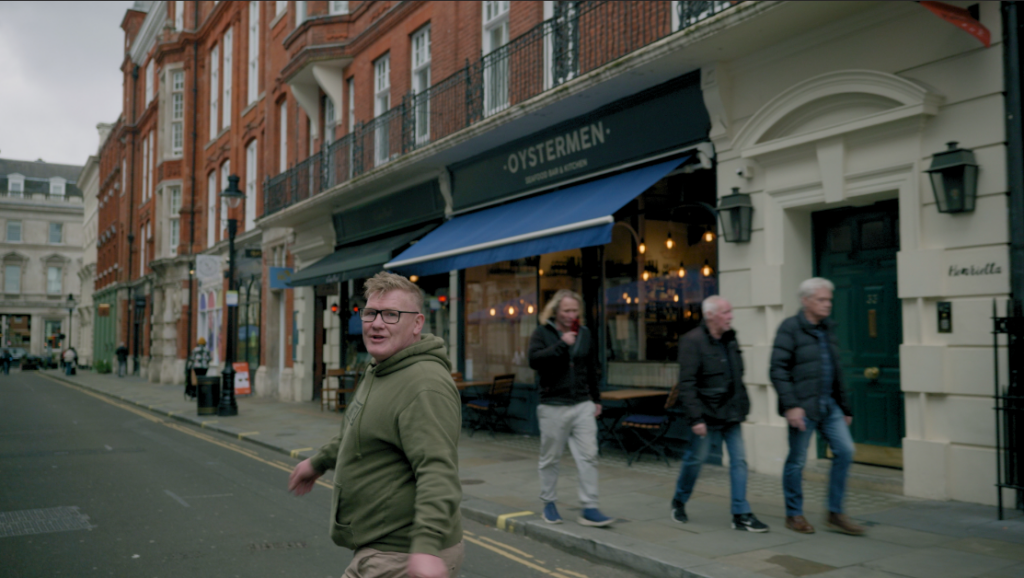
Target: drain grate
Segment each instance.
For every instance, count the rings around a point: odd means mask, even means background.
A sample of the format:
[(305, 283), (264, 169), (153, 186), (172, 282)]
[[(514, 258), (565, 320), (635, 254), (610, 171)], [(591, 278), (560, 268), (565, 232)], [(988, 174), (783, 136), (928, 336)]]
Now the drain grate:
[(249, 549), (256, 551), (279, 550), (284, 550), (303, 549), (307, 548), (307, 542), (276, 542), (272, 543), (268, 542), (259, 542), (249, 544)]
[(57, 507), (51, 508), (15, 511), (9, 512), (0, 512), (0, 538), (88, 529), (93, 527), (89, 522), (89, 517), (79, 512), (78, 507)]

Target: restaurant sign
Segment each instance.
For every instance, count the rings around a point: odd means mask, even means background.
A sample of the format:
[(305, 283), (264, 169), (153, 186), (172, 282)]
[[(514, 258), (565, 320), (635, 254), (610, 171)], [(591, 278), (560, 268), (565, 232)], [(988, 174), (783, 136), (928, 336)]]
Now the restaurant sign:
[(452, 167), (453, 206), (458, 211), (492, 203), (517, 194), (550, 186), (595, 172), (651, 157), (661, 153), (706, 140), (710, 125), (699, 84), (699, 73), (692, 73), (622, 100), (614, 102), (586, 115), (561, 123), (549, 129), (513, 142)]

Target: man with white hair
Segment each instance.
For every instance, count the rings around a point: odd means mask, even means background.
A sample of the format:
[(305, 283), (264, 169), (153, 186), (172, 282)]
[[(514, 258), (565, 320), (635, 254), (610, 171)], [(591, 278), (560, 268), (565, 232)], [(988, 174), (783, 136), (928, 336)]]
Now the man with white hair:
[(812, 278), (801, 283), (799, 289), (802, 308), (796, 315), (783, 321), (778, 330), (772, 351), (770, 377), (778, 395), (778, 411), (788, 422), (789, 453), (784, 468), (783, 479), (786, 513), (786, 527), (800, 533), (812, 533), (816, 530), (803, 515), (802, 473), (811, 436), (816, 429), (829, 445), (834, 456), (830, 472), (827, 526), (831, 529), (851, 535), (862, 535), (866, 531), (843, 513), (843, 501), (848, 473), (854, 454), (854, 446), (849, 427), (852, 422), (852, 409), (842, 383), (839, 348), (830, 317), (834, 286), (828, 279)]
[(769, 531), (769, 527), (754, 516), (746, 497), (747, 473), (742, 425), (751, 406), (743, 382), (744, 367), (735, 332), (731, 327), (732, 311), (730, 302), (721, 296), (710, 296), (702, 302), (703, 321), (700, 326), (686, 333), (679, 341), (679, 378), (666, 404), (669, 408), (679, 401), (690, 429), (689, 438), (672, 503), (672, 520), (679, 523), (688, 523), (685, 505), (691, 496), (702, 465), (706, 459), (712, 439), (726, 442), (730, 466), (732, 529), (761, 533)]

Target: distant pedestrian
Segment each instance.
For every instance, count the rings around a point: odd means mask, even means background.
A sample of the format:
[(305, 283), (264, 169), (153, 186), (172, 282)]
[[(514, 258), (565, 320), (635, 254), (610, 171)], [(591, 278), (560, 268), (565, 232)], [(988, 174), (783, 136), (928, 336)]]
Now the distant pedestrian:
[(297, 464), (289, 479), (289, 490), (303, 496), (328, 469), (335, 469), (331, 537), (335, 543), (356, 551), (342, 578), (456, 578), (464, 558), (460, 508), (462, 494), (458, 471), (457, 445), (461, 430), (461, 405), (442, 338), (421, 333), (425, 321), (422, 291), (405, 277), (384, 271), (365, 281), (366, 306), (360, 310), (363, 340), (374, 362), (366, 371), (344, 416), (340, 433), (316, 455)]
[(672, 519), (682, 524), (689, 521), (684, 507), (691, 495), (712, 441), (724, 441), (728, 450), (731, 488), (732, 529), (762, 533), (770, 528), (755, 517), (746, 498), (747, 472), (742, 426), (750, 407), (743, 379), (744, 366), (735, 331), (731, 329), (732, 309), (728, 300), (719, 296), (710, 296), (702, 302), (703, 321), (700, 326), (686, 333), (680, 340), (678, 349), (679, 379), (667, 403), (670, 408), (678, 399), (690, 427), (689, 438), (672, 503)]
[(118, 364), (118, 377), (124, 377), (127, 371), (127, 360), (129, 352), (124, 342), (121, 342), (115, 352)]
[(5, 375), (9, 375), (12, 361), (12, 355), (9, 349), (3, 348), (0, 352), (0, 367)]
[(600, 366), (596, 356), (597, 350), (588, 329), (580, 325), (579, 316), (583, 308), (583, 299), (570, 290), (558, 290), (539, 316), (540, 326), (534, 330), (529, 343), (529, 366), (536, 371), (539, 385), (540, 402), (537, 409), (541, 439), (539, 470), (544, 521), (554, 524), (563, 522), (556, 505), (560, 461), (567, 442), (578, 469), (578, 496), (583, 511), (576, 521), (582, 525), (602, 527), (612, 524), (614, 519), (606, 516), (598, 509), (597, 432), (596, 419), (602, 411), (599, 388)]
[(825, 278), (812, 278), (800, 283), (799, 291), (802, 307), (800, 312), (782, 322), (775, 338), (771, 360), (770, 378), (778, 394), (778, 411), (788, 422), (789, 453), (784, 466), (783, 483), (786, 512), (786, 527), (799, 533), (812, 533), (816, 530), (803, 515), (802, 472), (805, 464), (809, 442), (815, 429), (830, 446), (834, 455), (830, 472), (827, 527), (851, 535), (862, 535), (866, 531), (842, 512), (848, 472), (854, 456), (854, 445), (849, 428), (852, 421), (852, 409), (843, 385), (838, 345), (829, 316), (832, 310), (834, 285)]
[(206, 346), (206, 339), (201, 337), (197, 340), (197, 345), (192, 351), (188, 361), (188, 365), (197, 376), (205, 376), (213, 359), (209, 350)]
[(77, 353), (73, 348), (69, 348), (63, 353), (62, 357), (64, 363), (65, 375), (70, 376), (74, 374), (75, 372), (77, 357)]

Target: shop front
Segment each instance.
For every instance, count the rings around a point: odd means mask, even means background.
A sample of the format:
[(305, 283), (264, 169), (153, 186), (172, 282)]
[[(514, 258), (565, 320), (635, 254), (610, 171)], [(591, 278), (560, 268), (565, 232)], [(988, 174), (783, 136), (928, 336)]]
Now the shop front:
[(467, 380), (486, 380), (498, 375), (515, 374), (517, 384), (511, 411), (513, 427), (525, 433), (536, 433), (534, 372), (529, 368), (528, 343), (542, 309), (558, 289), (572, 289), (584, 298), (583, 320), (599, 343), (603, 387), (672, 387), (677, 371), (675, 363), (679, 336), (700, 323), (700, 301), (718, 291), (717, 233), (715, 215), (716, 191), (711, 149), (705, 142), (709, 123), (694, 75), (681, 78), (489, 152), (451, 168), (454, 217), (387, 264), (387, 268), (414, 277), (457, 272), (451, 291), (457, 303), (457, 366)]
[[(438, 226), (444, 216), (445, 204), (437, 181), (430, 181), (334, 215), (335, 251), (293, 275), (287, 283), (290, 288), (307, 287), (313, 289), (312, 310), (312, 399), (318, 399), (329, 369), (343, 368), (350, 371), (359, 371), (371, 361), (362, 341), (362, 325), (357, 314), (365, 303), (363, 296), (363, 281), (384, 269), (383, 265)], [(447, 341), (450, 331), (448, 315), (450, 276), (445, 272), (438, 275), (420, 275), (411, 278), (424, 290), (427, 308), (424, 332), (439, 335)]]

